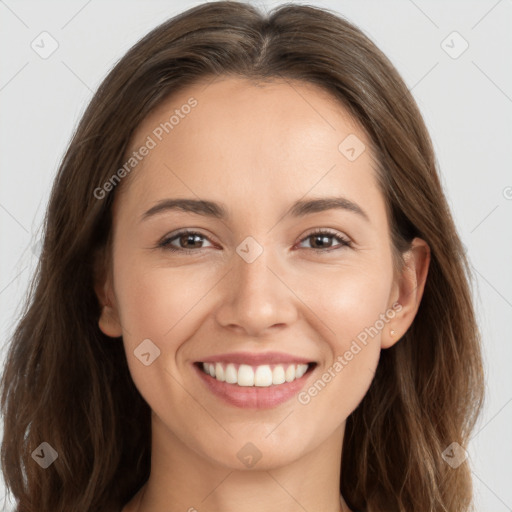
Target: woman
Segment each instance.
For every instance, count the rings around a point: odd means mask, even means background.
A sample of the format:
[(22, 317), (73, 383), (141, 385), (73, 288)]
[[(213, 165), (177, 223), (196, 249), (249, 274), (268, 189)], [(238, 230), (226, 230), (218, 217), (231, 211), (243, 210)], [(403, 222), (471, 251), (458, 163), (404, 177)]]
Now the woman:
[(479, 334), (472, 305), (468, 265), (439, 180), (430, 139), (415, 102), (391, 63), (361, 31), (329, 10), (286, 4), (265, 15), (244, 2), (214, 2), (192, 8), (161, 25), (136, 44), (109, 73), (85, 112), (60, 167), (50, 198), (42, 256), (29, 301), (11, 342), (2, 382), (2, 409), (4, 414), (3, 473), (20, 511), (94, 511), (151, 512), (187, 510), (348, 511), (465, 511), (471, 508), (471, 480), (464, 449), (482, 403), (483, 383)]

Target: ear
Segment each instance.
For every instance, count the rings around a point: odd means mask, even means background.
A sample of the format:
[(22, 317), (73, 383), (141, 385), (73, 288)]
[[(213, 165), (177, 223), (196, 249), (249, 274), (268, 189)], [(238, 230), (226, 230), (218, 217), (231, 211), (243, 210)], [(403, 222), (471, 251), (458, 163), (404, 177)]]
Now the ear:
[(110, 268), (107, 268), (106, 262), (103, 256), (103, 250), (96, 254), (95, 265), (95, 282), (94, 286), (95, 292), (101, 307), (101, 311), (98, 323), (100, 330), (106, 335), (110, 337), (115, 338), (122, 336), (122, 330), (114, 294), (113, 289), (111, 272)]
[(385, 349), (394, 345), (409, 328), (415, 317), (419, 307), (423, 294), (428, 272), (430, 261), (430, 249), (427, 243), (423, 240), (419, 238), (414, 238), (412, 242), (409, 250), (404, 253), (404, 260), (405, 264), (395, 284), (391, 295), (392, 299), (389, 307), (393, 309), (396, 313), (395, 317), (391, 320), (382, 334), (381, 341), (381, 348)]

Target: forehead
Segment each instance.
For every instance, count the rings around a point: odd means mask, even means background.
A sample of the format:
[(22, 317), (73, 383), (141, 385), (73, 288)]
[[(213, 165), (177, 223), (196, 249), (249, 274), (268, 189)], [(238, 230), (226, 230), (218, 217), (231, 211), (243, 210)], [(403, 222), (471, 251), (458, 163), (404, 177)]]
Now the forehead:
[(139, 204), (168, 197), (187, 197), (206, 198), (242, 207), (250, 201), (258, 201), (260, 205), (268, 200), (291, 202), (304, 195), (351, 195), (354, 200), (363, 201), (364, 191), (376, 194), (375, 165), (366, 134), (337, 99), (315, 85), (294, 81), (276, 81), (254, 83), (246, 79), (224, 77), (194, 84), (173, 95), (149, 114), (136, 130), (127, 156), (145, 145), (151, 147), (122, 185), (127, 191), (127, 201), (136, 198)]

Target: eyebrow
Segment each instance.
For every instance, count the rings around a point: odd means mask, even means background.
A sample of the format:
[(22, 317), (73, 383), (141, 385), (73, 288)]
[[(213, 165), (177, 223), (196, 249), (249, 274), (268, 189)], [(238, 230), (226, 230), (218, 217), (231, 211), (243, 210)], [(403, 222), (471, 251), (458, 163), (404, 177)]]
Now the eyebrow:
[[(188, 199), (180, 198), (178, 199), (167, 199), (161, 200), (144, 213), (141, 217), (141, 221), (145, 220), (155, 215), (170, 211), (182, 211), (223, 220), (230, 218), (228, 210), (224, 204), (206, 200)], [(286, 216), (291, 216), (296, 218), (333, 209), (339, 209), (351, 212), (358, 215), (369, 222), (370, 220), (366, 212), (356, 203), (344, 197), (326, 197), (308, 200), (299, 200), (293, 203)]]

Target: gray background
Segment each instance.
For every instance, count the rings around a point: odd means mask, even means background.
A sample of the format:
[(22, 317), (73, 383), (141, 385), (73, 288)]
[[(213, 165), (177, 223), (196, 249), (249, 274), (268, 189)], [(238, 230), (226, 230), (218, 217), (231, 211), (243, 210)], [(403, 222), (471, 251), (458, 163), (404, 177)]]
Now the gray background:
[[(510, 333), (512, 326), (512, 229), (512, 174), (511, 170), (512, 84), (510, 57), (512, 46), (512, 0), (430, 2), (423, 0), (317, 2), (312, 0), (311, 4), (334, 9), (363, 29), (394, 63), (417, 99), (433, 139), (445, 189), (476, 278), (474, 296), (484, 340), (488, 393), (485, 408), (468, 450), (474, 477), (477, 510), (487, 512), (512, 511), (511, 460), (512, 386), (512, 349)], [(41, 224), (53, 178), (73, 130), (90, 98), (110, 68), (139, 38), (166, 19), (201, 2), (183, 1), (106, 1), (90, 0), (51, 2), (0, 0), (0, 177), (0, 293), (1, 365), (5, 356), (5, 344), (11, 334), (37, 260)], [(45, 38), (45, 49), (51, 48), (49, 36), (39, 36), (45, 30), (58, 44), (56, 51), (45, 60), (31, 48)], [(283, 2), (252, 2), (267, 9)], [(5, 491), (0, 478), (0, 506)]]

